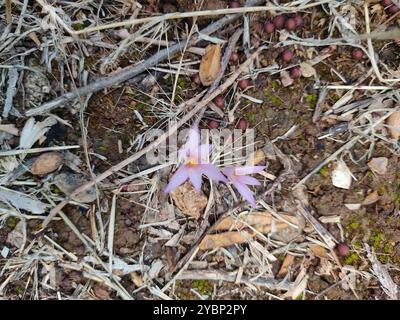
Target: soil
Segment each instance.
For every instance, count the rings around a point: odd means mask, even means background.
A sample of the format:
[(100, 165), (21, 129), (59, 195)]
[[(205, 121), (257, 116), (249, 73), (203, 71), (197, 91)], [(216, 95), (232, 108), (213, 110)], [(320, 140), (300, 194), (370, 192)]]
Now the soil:
[[(338, 242), (345, 242), (350, 248), (350, 254), (339, 258), (342, 264), (355, 267), (359, 271), (369, 272), (371, 266), (366, 260), (363, 242), (367, 243), (374, 249), (379, 261), (390, 267), (389, 272), (395, 282), (400, 285), (400, 158), (388, 149), (383, 142), (378, 142), (371, 157), (386, 157), (390, 160), (387, 173), (381, 176), (372, 173), (365, 161), (352, 162), (346, 154), (344, 158), (355, 179), (349, 191), (332, 186), (331, 176), (334, 166), (330, 163), (310, 178), (306, 184), (309, 201), (318, 216), (339, 216), (342, 229), (336, 224), (325, 224), (328, 230)], [(293, 125), (298, 127), (287, 140), (277, 141), (276, 146), (293, 161), (296, 179), (285, 180), (273, 200), (276, 210), (286, 210), (285, 200), (291, 191), (291, 186), (339, 148), (349, 137), (348, 131), (335, 135), (335, 139), (318, 139), (324, 132), (339, 121), (324, 118), (313, 124), (312, 119), (318, 98), (318, 92), (314, 87), (314, 78), (300, 78), (290, 87), (283, 87), (278, 74), (273, 76), (260, 74), (245, 94), (264, 101), (260, 104), (245, 100), (235, 114), (235, 118), (246, 118), (250, 127), (256, 129), (256, 141), (272, 140), (285, 134)], [(91, 152), (91, 164), (95, 173), (100, 173), (127, 158), (132, 152), (132, 143), (143, 125), (135, 112), (139, 112), (149, 125), (156, 123), (152, 112), (145, 106), (153, 104), (148, 96), (135, 87), (119, 87), (95, 94), (91, 99), (86, 111), (88, 146)], [(201, 221), (187, 220), (187, 241), (173, 253), (165, 249), (165, 241), (148, 242), (147, 234), (138, 228), (145, 218), (145, 207), (139, 193), (131, 192), (145, 190), (132, 184), (130, 192), (123, 192), (117, 203), (114, 240), (114, 251), (120, 256), (137, 260), (141, 259), (150, 265), (157, 259), (172, 260), (172, 265), (188, 251)], [(385, 295), (376, 280), (364, 281), (358, 278), (354, 292), (341, 285), (338, 271), (333, 272), (334, 276), (323, 274), (321, 258), (308, 256), (306, 262), (296, 259), (291, 276), (293, 281), (300, 272), (299, 264), (308, 263), (308, 282), (306, 299), (385, 299)], [(180, 299), (200, 299), (191, 289), (195, 290), (205, 297), (223, 299), (254, 299), (254, 292), (250, 292), (246, 286), (227, 283), (201, 280), (186, 280), (175, 283), (174, 295)], [(337, 47), (330, 57), (316, 67), (320, 83), (328, 83), (338, 79), (330, 72), (332, 66), (351, 84), (365, 74), (367, 62), (354, 63), (351, 57), (351, 48)], [(62, 220), (50, 224), (44, 233), (82, 260), (89, 253), (81, 241)], [(67, 146), (81, 143), (79, 121), (79, 116), (62, 111), (59, 115), (73, 124), (73, 128), (58, 125), (49, 132), (46, 142), (47, 146), (64, 140)], [(84, 285), (90, 281), (83, 276), (82, 272), (58, 267), (57, 272), (57, 284), (65, 296), (72, 296), (78, 285)], [(70, 205), (63, 210), (83, 235), (93, 238), (90, 220), (91, 210)], [(201, 89), (191, 82), (189, 77), (180, 76), (178, 81), (180, 88), (177, 100), (186, 100)], [(159, 12), (193, 11), (193, 1), (178, 0), (169, 2), (169, 6), (155, 4)], [(106, 286), (93, 282), (91, 286), (91, 299), (120, 299), (117, 295)], [(344, 204), (362, 202), (372, 191), (378, 191), (379, 201), (356, 210), (348, 210)], [(270, 65), (279, 59), (280, 49), (267, 51), (259, 60), (262, 65)], [(7, 236), (16, 225), (15, 219), (9, 218), (0, 230), (0, 243), (6, 243)], [(277, 176), (283, 171), (282, 164), (277, 160), (268, 160), (268, 172)], [(12, 284), (8, 290), (10, 296), (21, 297), (21, 289), (26, 283), (21, 280)], [(41, 221), (33, 220), (28, 222), (28, 239), (33, 240)], [(206, 9), (226, 8), (226, 1), (205, 1)], [(121, 283), (130, 292), (138, 288), (127, 275), (122, 277)], [(325, 99), (324, 110), (339, 98), (333, 90)], [(160, 89), (170, 90), (171, 77), (159, 78)], [(148, 290), (143, 290), (134, 296), (138, 299), (155, 298)], [(125, 172), (103, 181), (104, 185), (112, 184), (129, 172)], [(102, 201), (111, 204), (112, 193), (107, 190), (102, 193)], [(214, 270), (224, 262), (209, 256), (206, 261), (213, 263)], [(285, 256), (283, 253), (271, 267), (278, 271)], [(257, 299), (271, 299), (261, 288), (256, 294)], [(299, 61), (304, 59), (304, 50), (293, 48)], [(352, 152), (357, 155), (367, 151), (363, 146), (357, 145)], [(305, 24), (313, 26), (315, 15), (306, 15)], [(265, 13), (254, 17), (255, 27), (264, 19)], [(109, 208), (102, 213), (103, 222), (109, 221)], [(199, 27), (208, 23), (213, 19), (199, 18)], [(303, 30), (297, 36), (310, 37), (310, 30)], [(223, 126), (233, 129), (236, 123), (223, 122)], [(261, 34), (255, 30), (253, 38), (262, 38)], [(213, 211), (210, 221), (215, 218), (218, 208)], [(239, 51), (241, 62), (245, 59), (243, 52)], [(202, 121), (200, 126), (207, 127), (206, 121)], [(363, 97), (360, 91), (354, 99)], [(168, 272), (161, 270), (160, 278)], [(229, 102), (229, 92), (224, 99)], [(77, 154), (84, 160), (84, 153)]]

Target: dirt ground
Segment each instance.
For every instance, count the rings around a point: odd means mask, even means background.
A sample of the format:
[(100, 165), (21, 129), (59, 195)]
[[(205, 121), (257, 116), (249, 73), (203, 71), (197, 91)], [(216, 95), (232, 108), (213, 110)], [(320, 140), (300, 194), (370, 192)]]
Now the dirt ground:
[[(336, 167), (335, 160), (326, 164), (305, 183), (309, 204), (317, 221), (329, 221), (322, 224), (338, 243), (344, 243), (349, 249), (344, 255), (332, 248), (337, 260), (322, 246), (324, 253), (316, 253), (308, 247), (311, 238), (321, 241), (311, 224), (306, 223), (302, 233), (292, 238), (285, 244), (268, 247), (277, 260), (268, 262), (264, 273), (273, 275), (278, 280), (288, 279), (293, 283), (304, 271), (307, 277), (306, 287), (295, 297), (283, 295), (281, 290), (267, 290), (261, 286), (203, 279), (176, 280), (167, 295), (174, 299), (327, 299), (388, 299), (379, 279), (371, 274), (371, 264), (364, 245), (369, 245), (396, 284), (400, 283), (400, 158), (384, 140), (377, 140), (370, 157), (356, 162), (367, 150), (370, 145), (358, 143), (342, 156), (354, 178), (348, 190), (335, 187), (332, 183), (332, 173)], [(159, 299), (160, 295), (148, 288), (163, 288), (174, 276), (174, 267), (190, 250), (205, 218), (193, 219), (174, 208), (174, 222), (144, 229), (142, 225), (167, 221), (173, 202), (168, 197), (150, 192), (154, 183), (160, 188), (167, 183), (171, 168), (165, 168), (145, 178), (138, 178), (128, 183), (120, 183), (126, 176), (150, 168), (139, 160), (97, 184), (102, 196), (89, 205), (68, 204), (63, 211), (80, 233), (80, 237), (59, 217), (41, 231), (41, 219), (27, 219), (27, 247), (34, 243), (40, 248), (47, 248), (49, 238), (77, 258), (67, 262), (62, 259), (41, 258), (42, 249), (35, 249), (35, 272), (22, 272), (7, 283), (10, 274), (26, 263), (15, 258), (14, 269), (6, 268), (9, 258), (1, 259), (0, 284), (8, 283), (1, 290), (1, 296), (10, 299), (53, 298), (121, 299), (121, 293), (84, 263), (101, 270), (100, 264), (89, 259), (91, 252), (81, 236), (107, 265), (107, 233), (113, 198), (117, 194), (113, 246), (114, 254), (126, 262), (154, 267), (160, 262), (162, 267), (153, 278), (141, 269), (118, 275), (120, 285), (136, 299)], [(315, 123), (313, 117), (319, 96), (316, 80), (321, 84), (338, 83), (337, 73), (350, 84), (356, 83), (372, 66), (367, 58), (354, 62), (351, 46), (337, 46), (331, 47), (331, 55), (315, 66), (317, 77), (302, 77), (286, 88), (282, 83), (280, 74), (261, 73), (253, 78), (245, 94), (262, 103), (242, 99), (234, 115), (235, 121), (230, 124), (226, 116), (221, 123), (221, 128), (234, 129), (237, 119), (246, 118), (249, 128), (254, 128), (260, 149), (266, 150), (267, 141), (273, 141), (276, 148), (289, 158), (293, 166), (291, 174), (280, 183), (273, 193), (261, 198), (277, 212), (288, 212), (293, 186), (345, 143), (354, 136), (354, 131), (346, 130), (328, 138), (320, 138), (331, 128), (346, 122), (330, 117), (322, 117)], [(93, 94), (84, 113), (91, 170), (97, 175), (122, 161), (136, 151), (133, 142), (144, 129), (139, 113), (148, 126), (157, 126), (162, 120), (162, 111), (152, 109), (156, 99), (163, 99), (171, 94), (175, 78), (170, 73), (158, 75), (156, 86), (149, 88), (125, 84)], [(233, 273), (254, 249), (242, 243), (221, 250), (199, 251), (190, 265), (193, 270), (216, 270)], [(277, 34), (269, 36), (264, 33), (262, 25), (272, 14), (263, 12), (251, 15), (251, 43), (268, 43), (269, 47), (257, 58), (256, 68), (267, 67), (277, 62), (285, 48), (275, 48), (271, 45), (280, 40)], [(79, 114), (60, 109), (54, 113), (70, 123), (70, 127), (59, 123), (51, 129), (43, 146), (68, 145), (83, 145)], [(325, 25), (330, 17), (318, 7), (304, 12), (304, 27), (295, 34), (302, 38), (329, 36)], [(151, 7), (161, 13), (194, 11), (197, 7), (190, 1), (140, 1), (146, 8)], [(398, 72), (400, 63), (399, 47), (391, 41), (375, 41), (374, 45), (382, 60)], [(234, 203), (226, 187), (217, 187), (219, 197), (206, 220), (210, 226)], [(177, 102), (186, 101), (204, 89), (187, 76), (180, 75), (177, 80)], [(10, 242), (9, 235), (21, 221), (12, 215), (6, 219), (0, 229), (0, 245), (10, 247), (11, 254), (18, 249)], [(319, 54), (328, 47), (303, 47), (296, 44), (290, 47), (296, 54), (294, 64)], [(281, 158), (271, 156), (263, 160), (269, 174), (279, 177), (286, 170)], [(368, 165), (369, 158), (385, 157), (388, 161), (386, 174), (375, 174)], [(342, 91), (330, 89), (323, 102), (323, 113), (341, 98)], [(190, 28), (191, 19), (171, 21), (171, 30), (165, 34), (172, 38), (175, 32)], [(226, 9), (229, 1), (204, 1), (203, 10)], [(240, 19), (214, 35), (227, 41), (237, 25), (243, 23)], [(82, 161), (79, 166), (85, 177), (90, 178), (84, 150), (73, 151)], [(230, 74), (247, 59), (239, 41), (237, 51), (240, 57), (237, 65), (229, 65), (226, 74)], [(133, 50), (126, 52), (118, 67), (125, 66), (142, 54)], [(360, 204), (372, 193), (377, 193), (377, 200), (351, 211), (345, 204)], [(184, 232), (178, 246), (165, 246), (166, 242), (183, 228)], [(225, 93), (226, 111), (232, 108), (236, 92), (229, 90)], [(41, 285), (45, 271), (54, 270), (52, 286)], [(356, 90), (351, 101), (359, 101), (373, 94), (368, 91)], [(217, 118), (209, 109), (200, 122), (200, 128), (207, 128), (208, 120)], [(206, 17), (195, 20), (200, 29), (216, 19)], [(371, 6), (373, 23), (377, 23), (381, 8)], [(289, 255), (294, 257), (285, 273), (279, 274)], [(287, 133), (293, 126), (297, 126), (287, 139), (275, 140)], [(345, 281), (343, 266), (351, 279), (353, 288)], [(362, 84), (378, 86), (378, 80), (371, 79)], [(189, 53), (184, 56), (189, 60), (199, 60), (198, 56)], [(273, 181), (265, 181), (257, 190), (271, 186)], [(251, 264), (248, 276), (255, 277), (255, 267)], [(157, 51), (151, 48), (142, 55), (149, 56)], [(365, 31), (365, 25), (357, 25), (359, 34)], [(362, 15), (362, 7), (355, 6), (358, 16)], [(396, 18), (387, 25), (399, 26)], [(204, 191), (210, 192), (209, 184), (205, 183)], [(40, 176), (32, 180), (43, 184)], [(379, 51), (383, 43), (389, 45)]]

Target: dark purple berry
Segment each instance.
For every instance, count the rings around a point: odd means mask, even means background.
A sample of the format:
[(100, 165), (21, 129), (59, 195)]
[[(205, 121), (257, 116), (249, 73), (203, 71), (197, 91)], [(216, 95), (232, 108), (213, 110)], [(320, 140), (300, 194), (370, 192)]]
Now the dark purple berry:
[(239, 59), (239, 55), (235, 52), (233, 52), (230, 57), (230, 62), (232, 63), (236, 63)]
[(353, 50), (352, 55), (355, 60), (361, 60), (363, 57), (364, 56), (364, 52), (360, 49), (357, 48)]
[(220, 125), (220, 123), (218, 121), (214, 120), (209, 120), (208, 125), (209, 128), (212, 129), (218, 129)]
[(297, 15), (297, 16), (294, 17), (294, 19), (296, 23), (296, 28), (301, 28), (304, 24), (304, 20), (302, 16)]
[(238, 82), (238, 86), (243, 90), (244, 90), (248, 87), (250, 82), (249, 81), (248, 79), (243, 79)]
[(294, 55), (292, 51), (290, 50), (285, 50), (282, 54), (282, 60), (286, 62), (289, 62), (293, 59)]
[(247, 128), (247, 120), (243, 118), (240, 118), (236, 126), (237, 129), (244, 130)]
[(201, 81), (199, 74), (198, 73), (194, 75), (191, 77), (192, 82), (198, 85), (201, 85), (202, 84)]
[(301, 72), (300, 68), (296, 67), (294, 69), (293, 67), (290, 71), (290, 77), (293, 79), (297, 79), (301, 77)]
[(264, 25), (264, 31), (269, 34), (273, 33), (275, 31), (275, 27), (273, 23), (269, 22), (266, 22)]
[(275, 16), (272, 21), (276, 29), (281, 30), (279, 29), (283, 29), (284, 26), (286, 21), (286, 17), (283, 15), (277, 15), (279, 16)]
[(400, 9), (397, 5), (393, 4), (388, 8), (389, 13), (393, 14), (397, 13)]
[(223, 95), (219, 95), (215, 98), (214, 99), (214, 103), (216, 106), (220, 108), (224, 108), (225, 104), (225, 100)]
[(386, 8), (387, 7), (391, 5), (392, 3), (392, 1), (390, 0), (382, 0), (381, 3), (382, 6)]
[(237, 1), (230, 1), (229, 6), (231, 8), (238, 8), (240, 7), (240, 3)]
[(290, 18), (286, 20), (285, 25), (285, 29), (288, 31), (293, 31), (296, 27), (296, 23), (295, 19), (291, 18)]
[(350, 253), (350, 249), (348, 245), (345, 243), (339, 243), (336, 248), (337, 252), (338, 252), (339, 256), (345, 257), (346, 256)]

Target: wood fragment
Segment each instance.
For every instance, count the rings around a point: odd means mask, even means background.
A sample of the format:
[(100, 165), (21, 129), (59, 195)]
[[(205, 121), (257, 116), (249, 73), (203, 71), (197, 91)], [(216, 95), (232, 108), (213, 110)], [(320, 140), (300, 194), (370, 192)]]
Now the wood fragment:
[[(215, 270), (192, 270), (188, 271), (183, 271), (176, 279), (183, 280), (189, 280), (198, 279), (216, 281), (221, 281), (235, 282), (237, 278), (236, 272), (233, 274)], [(271, 290), (282, 290), (287, 291), (290, 287), (290, 283), (284, 281), (280, 281), (273, 278), (261, 278), (261, 277), (253, 279), (247, 276), (243, 275), (240, 280), (240, 283), (254, 285), (262, 287), (266, 287)]]

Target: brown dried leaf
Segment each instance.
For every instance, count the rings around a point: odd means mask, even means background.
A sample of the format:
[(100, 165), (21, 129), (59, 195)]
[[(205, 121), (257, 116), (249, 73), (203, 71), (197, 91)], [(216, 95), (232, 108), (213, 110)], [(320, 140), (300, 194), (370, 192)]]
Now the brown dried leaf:
[(50, 152), (42, 154), (33, 162), (31, 169), (32, 174), (37, 175), (44, 175), (54, 171), (58, 169), (58, 167), (62, 164), (63, 158), (62, 154), (55, 152)]
[(254, 233), (250, 233), (245, 231), (230, 231), (226, 232), (217, 234), (210, 234), (206, 235), (200, 243), (198, 247), (202, 250), (214, 249), (217, 248), (230, 246), (230, 245), (243, 243), (247, 241), (255, 235)]
[(312, 251), (314, 255), (320, 258), (328, 258), (328, 253), (326, 249), (319, 245), (315, 244), (310, 244), (309, 247), (311, 251)]
[(284, 70), (280, 72), (280, 76), (281, 82), (284, 87), (287, 87), (293, 84), (294, 81), (292, 77), (291, 79), (289, 72), (288, 72)]
[[(240, 229), (248, 227), (249, 225), (253, 227), (261, 233), (267, 233), (271, 232), (272, 227), (274, 223), (274, 230), (276, 231), (284, 229), (289, 226), (283, 221), (275, 218), (267, 211), (263, 212), (256, 212), (246, 215), (241, 216), (236, 219), (231, 216), (226, 217), (213, 227), (213, 230), (220, 231), (233, 229)], [(286, 220), (297, 226), (298, 222), (297, 217), (286, 214), (280, 214), (281, 217)]]
[(384, 157), (375, 157), (377, 158), (372, 158), (368, 163), (368, 167), (376, 174), (382, 175), (386, 174), (387, 170), (388, 162), (388, 158)]
[(302, 62), (301, 64), (300, 62), (300, 67), (301, 73), (303, 77), (311, 77), (316, 75), (316, 71), (312, 65), (306, 62)]
[(187, 181), (182, 185), (175, 189), (171, 194), (171, 196), (175, 204), (184, 214), (198, 219), (205, 208), (207, 204), (207, 198), (203, 192), (198, 193), (194, 188), (191, 183)]
[(205, 86), (211, 85), (217, 77), (221, 67), (221, 48), (218, 44), (207, 45), (206, 49), (204, 56), (203, 56), (200, 64), (199, 73), (201, 83)]
[(400, 112), (398, 111), (399, 112), (395, 112), (390, 115), (387, 120), (387, 124), (389, 127), (389, 131), (391, 135), (395, 140), (399, 140), (400, 136)]
[(294, 256), (290, 255), (287, 255), (282, 263), (281, 267), (277, 275), (278, 277), (282, 277), (286, 275), (288, 273), (289, 269), (292, 265), (294, 261)]
[(367, 195), (367, 196), (362, 203), (362, 205), (370, 205), (378, 201), (380, 197), (377, 191), (374, 191)]

